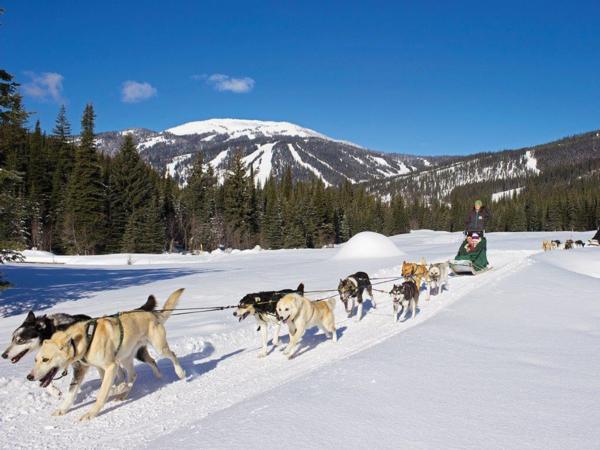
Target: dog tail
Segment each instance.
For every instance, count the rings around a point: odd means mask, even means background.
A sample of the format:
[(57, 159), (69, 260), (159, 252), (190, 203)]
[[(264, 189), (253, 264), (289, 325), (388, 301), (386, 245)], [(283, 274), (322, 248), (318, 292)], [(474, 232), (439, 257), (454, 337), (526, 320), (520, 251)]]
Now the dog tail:
[(138, 308), (140, 310), (148, 312), (152, 312), (156, 307), (157, 303), (156, 299), (154, 295), (150, 295), (147, 300), (145, 304)]
[(176, 308), (178, 304), (180, 298), (184, 290), (185, 289), (181, 288), (173, 292), (168, 298), (164, 305), (162, 311), (158, 315), (160, 322), (163, 323), (171, 316), (172, 310)]

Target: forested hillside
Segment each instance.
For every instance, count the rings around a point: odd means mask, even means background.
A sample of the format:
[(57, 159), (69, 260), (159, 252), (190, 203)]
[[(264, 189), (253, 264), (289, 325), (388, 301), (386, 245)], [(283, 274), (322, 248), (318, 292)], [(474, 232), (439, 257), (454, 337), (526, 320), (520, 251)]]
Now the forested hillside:
[[(356, 233), (367, 229), (393, 235), (417, 228), (460, 231), (474, 199), (481, 198), (493, 212), (489, 231), (583, 230), (595, 228), (600, 218), (600, 163), (597, 134), (591, 133), (528, 149), (458, 158), (440, 158), (437, 166), (386, 182), (363, 184), (345, 180), (336, 186), (327, 184), (319, 177), (297, 180), (290, 165), (284, 168), (280, 177), (266, 177), (263, 183), (256, 183), (253, 164), (241, 152), (232, 154), (226, 170), (216, 173), (213, 165), (203, 160), (203, 152), (195, 153), (188, 168), (187, 183), (183, 187), (173, 179), (168, 171), (159, 172), (142, 159), (132, 135), (125, 133), (117, 150), (110, 155), (99, 151), (94, 127), (95, 117), (93, 106), (89, 103), (81, 115), (81, 135), (73, 138), (65, 107), (60, 109), (51, 134), (43, 133), (39, 121), (29, 130), (30, 114), (24, 109), (17, 84), (9, 73), (0, 71), (0, 247), (4, 249), (36, 248), (60, 253), (93, 254), (112, 252), (144, 252), (212, 250), (219, 247), (250, 248), (257, 245), (269, 248), (317, 247), (343, 242)], [(520, 187), (518, 194), (506, 196), (492, 203), (492, 194)], [(478, 176), (493, 171), (493, 176)]]

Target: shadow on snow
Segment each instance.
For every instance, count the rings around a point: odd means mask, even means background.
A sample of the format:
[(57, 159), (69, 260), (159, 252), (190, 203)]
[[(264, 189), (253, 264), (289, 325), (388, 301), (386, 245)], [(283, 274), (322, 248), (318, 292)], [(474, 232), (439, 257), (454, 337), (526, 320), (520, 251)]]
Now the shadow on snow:
[[(1, 269), (6, 277), (15, 286), (0, 293), (0, 317), (6, 317), (23, 313), (32, 310), (40, 310), (49, 308), (61, 302), (78, 300), (88, 297), (96, 292), (118, 289), (142, 285), (160, 280), (167, 280), (200, 273), (214, 272), (217, 270), (190, 268), (123, 268), (115, 269), (72, 267), (7, 266), (6, 266)], [(138, 299), (142, 304), (145, 298)], [(137, 303), (131, 307), (138, 307)]]

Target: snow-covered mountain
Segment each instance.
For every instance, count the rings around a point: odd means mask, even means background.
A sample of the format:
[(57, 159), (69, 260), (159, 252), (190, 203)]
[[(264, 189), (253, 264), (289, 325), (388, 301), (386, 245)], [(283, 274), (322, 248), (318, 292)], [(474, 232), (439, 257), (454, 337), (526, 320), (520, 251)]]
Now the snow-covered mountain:
[(600, 132), (594, 131), (577, 135), (540, 145), (513, 150), (508, 150), (437, 159), (435, 166), (392, 177), (370, 181), (367, 186), (372, 193), (387, 197), (400, 192), (410, 198), (419, 197), (445, 199), (458, 187), (477, 184), (481, 189), (483, 184), (502, 188), (492, 192), (516, 189), (523, 185), (525, 178), (547, 174), (566, 182), (581, 174), (591, 174), (600, 162)]
[(160, 132), (139, 128), (129, 129), (117, 132), (100, 133), (97, 137), (97, 145), (101, 151), (111, 154), (117, 151), (126, 134), (132, 135), (142, 156), (160, 171), (167, 171), (180, 182), (184, 183), (196, 153), (201, 152), (205, 162), (210, 164), (222, 179), (234, 155), (241, 153), (248, 167), (252, 167), (257, 182), (264, 183), (269, 177), (282, 175), (287, 166), (291, 167), (293, 175), (298, 179), (309, 179), (316, 176), (322, 179), (327, 186), (347, 180), (354, 183), (396, 176), (414, 172), (432, 165), (431, 160), (415, 156), (372, 151), (349, 142), (334, 139), (310, 129), (286, 122), (227, 119), (211, 119), (186, 123)]

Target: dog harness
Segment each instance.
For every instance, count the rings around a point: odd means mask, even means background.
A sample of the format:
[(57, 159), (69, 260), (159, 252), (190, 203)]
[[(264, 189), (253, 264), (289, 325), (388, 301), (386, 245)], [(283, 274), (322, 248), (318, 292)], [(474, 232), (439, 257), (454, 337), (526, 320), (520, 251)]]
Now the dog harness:
[[(86, 351), (84, 355), (81, 359), (85, 364), (88, 364), (86, 357), (93, 340), (97, 327), (97, 323), (98, 319), (93, 319), (87, 322), (85, 332), (87, 340), (87, 347)], [(124, 338), (124, 328), (120, 316), (120, 312), (110, 316), (105, 316), (101, 318), (112, 318), (116, 319), (119, 327), (119, 341), (117, 347), (115, 351), (115, 355), (117, 355), (122, 345)], [(75, 350), (75, 344), (73, 343), (73, 349)]]

